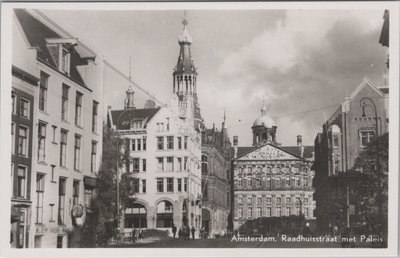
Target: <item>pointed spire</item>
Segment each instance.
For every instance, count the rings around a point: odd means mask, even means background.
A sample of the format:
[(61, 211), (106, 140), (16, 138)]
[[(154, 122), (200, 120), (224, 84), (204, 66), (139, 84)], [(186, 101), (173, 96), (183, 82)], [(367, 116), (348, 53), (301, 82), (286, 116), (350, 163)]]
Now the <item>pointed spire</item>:
[(265, 99), (263, 97), (263, 106), (261, 110), (261, 115), (264, 116), (266, 115), (269, 108), (269, 104), (267, 107)]
[(129, 84), (128, 88), (126, 92), (126, 98), (124, 103), (125, 109), (135, 109), (134, 99), (134, 95), (135, 91), (133, 89), (131, 82), (131, 69), (132, 71), (131, 62), (131, 58), (129, 55)]
[(192, 42), (192, 38), (188, 31), (187, 27), (188, 23), (186, 16), (186, 9), (184, 12), (184, 19), (182, 21), (183, 27), (183, 31), (181, 35), (178, 39), (179, 43), (187, 43), (191, 44)]

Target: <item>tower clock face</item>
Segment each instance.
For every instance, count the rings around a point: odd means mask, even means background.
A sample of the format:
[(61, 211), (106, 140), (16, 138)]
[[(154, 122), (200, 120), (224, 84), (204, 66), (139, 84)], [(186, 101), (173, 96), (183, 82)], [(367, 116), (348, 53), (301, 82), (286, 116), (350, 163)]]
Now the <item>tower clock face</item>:
[(179, 113), (181, 117), (185, 117), (186, 115), (186, 109), (184, 108), (180, 108)]

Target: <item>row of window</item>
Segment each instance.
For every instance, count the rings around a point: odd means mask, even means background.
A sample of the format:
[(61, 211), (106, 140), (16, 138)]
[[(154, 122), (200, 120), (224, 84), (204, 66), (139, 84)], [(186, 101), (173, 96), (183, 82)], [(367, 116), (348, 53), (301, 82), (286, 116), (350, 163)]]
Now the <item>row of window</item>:
[[(292, 203), (299, 204), (299, 203), (303, 202), (305, 204), (309, 203), (309, 198), (305, 197), (302, 201), (300, 197), (287, 196), (285, 199), (286, 201), (286, 203)], [(255, 198), (257, 204), (262, 204), (263, 199), (262, 197), (258, 197), (254, 198), (252, 196), (248, 196), (247, 198), (247, 202), (250, 203), (252, 203)], [(265, 200), (266, 203), (269, 204), (272, 202), (272, 197), (266, 197)], [(282, 202), (282, 197), (276, 197), (276, 202), (277, 204), (281, 204)], [(239, 196), (238, 198), (237, 196), (237, 203), (243, 203), (243, 197)]]
[[(47, 103), (48, 85), (49, 75), (41, 71), (40, 77), (39, 98), (39, 110), (46, 112), (47, 108)], [(63, 84), (62, 87), (61, 115), (61, 120), (68, 121), (69, 94), (70, 86)], [(80, 127), (82, 127), (82, 123), (83, 95), (80, 91), (76, 91), (75, 100), (75, 124)], [(98, 112), (98, 102), (93, 101), (92, 108), (92, 131), (96, 133), (97, 132)]]
[[(157, 137), (157, 150), (173, 150), (174, 148), (174, 136), (165, 136), (167, 137), (159, 136), (161, 137)], [(178, 150), (183, 149), (187, 149), (188, 147), (188, 136), (183, 136), (185, 137), (176, 137), (177, 139), (177, 148)], [(182, 141), (183, 139), (183, 143)]]
[[(239, 218), (253, 218), (255, 214), (255, 218), (262, 217), (269, 217), (274, 216), (278, 217), (283, 216), (289, 216), (294, 215), (299, 216), (301, 211), (302, 210), (298, 207), (297, 206), (294, 210), (292, 207), (287, 207), (286, 210), (285, 214), (282, 214), (282, 210), (279, 207), (275, 209), (275, 214), (272, 214), (272, 208), (270, 207), (266, 207), (263, 212), (263, 210), (260, 206), (256, 208), (256, 212), (257, 213), (253, 214), (253, 208), (251, 207), (247, 207), (246, 217), (244, 215), (242, 206), (237, 209), (236, 217)], [(309, 217), (309, 208), (305, 207), (303, 211), (303, 215), (306, 217)]]
[(188, 169), (188, 157), (177, 157), (176, 159), (176, 163), (173, 161), (175, 161), (174, 157), (157, 157), (157, 171), (163, 171), (161, 172), (168, 171), (187, 171)]
[(301, 181), (301, 179), (275, 179), (267, 178), (266, 180), (262, 180), (257, 178), (247, 178), (240, 179), (240, 178), (235, 180), (235, 185), (239, 187), (274, 187), (272, 188), (279, 187), (309, 187), (310, 185), (310, 181), (308, 177), (304, 177)]
[(177, 188), (175, 190), (174, 185), (174, 178), (170, 177), (166, 178), (158, 178), (156, 179), (157, 187), (157, 193), (163, 193), (168, 192), (166, 193), (183, 192), (188, 192), (188, 178), (177, 178), (176, 181)]
[(310, 168), (306, 167), (289, 166), (285, 164), (278, 164), (274, 166), (269, 166), (267, 167), (266, 165), (258, 166), (254, 165), (250, 166), (240, 166), (235, 170), (236, 174), (240, 174), (247, 173), (245, 174), (262, 173), (270, 173), (289, 172), (293, 173), (302, 172), (308, 173), (309, 169)]
[[(37, 173), (36, 178), (36, 200), (37, 200), (35, 209), (36, 215), (36, 223), (41, 224), (43, 223), (44, 191), (45, 193), (45, 174)], [(57, 221), (59, 225), (65, 224), (65, 202), (66, 188), (67, 178), (63, 177), (59, 177), (58, 202), (58, 210)], [(73, 180), (72, 189), (72, 205), (79, 204), (80, 188), (80, 180)], [(94, 194), (93, 189), (85, 186), (84, 191), (84, 206), (90, 209)], [(49, 221), (54, 223), (54, 203), (50, 203), (49, 206)]]
[(147, 148), (147, 143), (146, 138), (141, 138), (143, 139), (130, 139), (130, 145), (129, 143), (130, 149), (130, 151), (145, 151)]

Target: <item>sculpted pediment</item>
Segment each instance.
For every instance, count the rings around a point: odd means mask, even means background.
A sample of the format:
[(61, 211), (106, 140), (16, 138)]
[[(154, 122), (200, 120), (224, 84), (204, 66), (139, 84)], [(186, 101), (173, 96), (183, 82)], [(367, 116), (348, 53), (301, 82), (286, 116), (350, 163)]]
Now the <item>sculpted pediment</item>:
[(268, 145), (263, 146), (239, 158), (238, 160), (300, 160), (300, 158), (290, 154), (274, 146), (268, 144)]

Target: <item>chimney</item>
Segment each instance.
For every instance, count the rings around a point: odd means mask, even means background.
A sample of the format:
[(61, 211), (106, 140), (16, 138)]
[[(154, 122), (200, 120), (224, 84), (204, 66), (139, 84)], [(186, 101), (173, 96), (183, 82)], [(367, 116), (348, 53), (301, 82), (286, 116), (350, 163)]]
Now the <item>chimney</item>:
[(238, 145), (238, 136), (233, 136), (233, 146), (237, 147)]
[(297, 146), (302, 146), (303, 145), (302, 142), (302, 136), (301, 135), (297, 135)]

